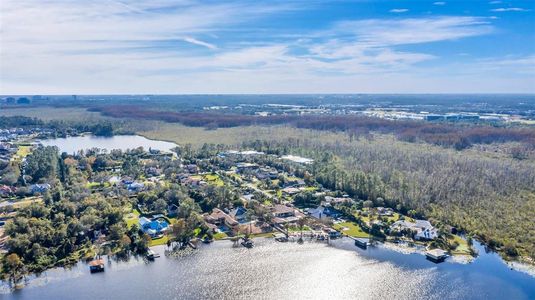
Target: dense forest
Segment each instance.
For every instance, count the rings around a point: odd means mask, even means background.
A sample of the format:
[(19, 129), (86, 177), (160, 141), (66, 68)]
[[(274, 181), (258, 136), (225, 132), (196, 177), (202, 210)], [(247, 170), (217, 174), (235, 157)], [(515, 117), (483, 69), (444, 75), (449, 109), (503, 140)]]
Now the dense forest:
[(132, 118), (158, 120), (183, 124), (188, 126), (212, 128), (257, 125), (266, 125), (287, 124), (300, 128), (335, 131), (343, 131), (354, 137), (365, 136), (373, 132), (388, 134), (393, 134), (401, 140), (410, 142), (421, 141), (445, 147), (450, 147), (460, 150), (467, 148), (474, 144), (489, 143), (520, 142), (528, 146), (531, 150), (535, 149), (535, 129), (530, 127), (513, 127), (495, 126), (487, 124), (465, 124), (435, 123), (399, 120), (394, 121), (390, 120), (353, 115), (330, 115), (326, 116), (314, 115), (299, 116), (295, 115), (284, 115), (262, 116), (230, 114), (195, 112), (186, 113), (184, 112), (156, 111), (134, 106), (105, 106), (91, 108), (92, 111), (98, 111), (107, 116), (122, 118)]

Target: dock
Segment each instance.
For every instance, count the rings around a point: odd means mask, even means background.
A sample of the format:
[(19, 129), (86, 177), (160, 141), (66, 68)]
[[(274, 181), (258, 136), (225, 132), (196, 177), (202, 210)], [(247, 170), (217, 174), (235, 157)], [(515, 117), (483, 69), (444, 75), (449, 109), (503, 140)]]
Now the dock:
[(89, 268), (91, 273), (103, 272), (105, 270), (104, 261), (103, 259), (93, 259), (89, 264)]
[(369, 239), (367, 238), (353, 238), (354, 241), (356, 246), (363, 249), (367, 249), (367, 247), (369, 243)]
[(427, 259), (436, 263), (439, 263), (444, 261), (448, 256), (447, 252), (441, 249), (434, 249), (430, 250), (427, 250), (425, 253)]

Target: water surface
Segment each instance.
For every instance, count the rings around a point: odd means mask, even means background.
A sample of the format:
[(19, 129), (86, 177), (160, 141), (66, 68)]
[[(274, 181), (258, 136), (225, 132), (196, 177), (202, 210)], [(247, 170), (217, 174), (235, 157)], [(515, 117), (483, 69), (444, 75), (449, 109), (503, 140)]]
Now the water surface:
[(177, 258), (164, 256), (164, 246), (154, 248), (155, 252), (163, 253), (161, 257), (150, 263), (138, 258), (119, 263), (110, 261), (104, 273), (90, 274), (85, 264), (80, 263), (71, 270), (53, 270), (47, 272), (35, 280), (31, 280), (25, 289), (2, 295), (7, 299), (235, 299), (465, 299), (535, 299), (535, 278), (527, 274), (512, 270), (494, 253), (486, 253), (481, 245), (475, 245), (482, 254), (474, 262), (466, 265), (448, 262), (437, 264), (428, 261), (420, 254), (407, 255), (381, 247), (360, 250), (348, 239), (337, 240), (330, 246), (318, 243), (307, 242), (303, 245), (292, 243), (277, 243), (270, 239), (259, 239), (253, 249), (233, 248), (230, 241), (221, 241), (203, 246), (192, 254)]
[(91, 135), (84, 135), (75, 137), (59, 138), (43, 140), (40, 142), (45, 146), (57, 146), (61, 152), (66, 152), (70, 154), (83, 150), (95, 148), (105, 149), (109, 151), (115, 149), (119, 149), (124, 151), (128, 149), (134, 149), (142, 146), (146, 151), (150, 148), (165, 151), (169, 151), (178, 145), (174, 143), (156, 140), (151, 140), (139, 135), (118, 135), (110, 137), (99, 137)]

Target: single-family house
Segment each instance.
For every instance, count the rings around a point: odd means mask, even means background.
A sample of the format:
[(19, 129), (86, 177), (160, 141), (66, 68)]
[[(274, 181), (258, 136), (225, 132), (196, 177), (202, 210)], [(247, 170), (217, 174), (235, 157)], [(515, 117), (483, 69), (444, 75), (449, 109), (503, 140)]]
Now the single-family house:
[(169, 225), (165, 220), (161, 219), (154, 219), (152, 220), (145, 217), (141, 217), (140, 219), (139, 217), (139, 225), (141, 230), (145, 233), (152, 237), (160, 236), (164, 233), (169, 229)]
[(273, 221), (275, 224), (279, 224), (292, 223), (297, 221), (297, 220), (301, 217), (296, 215), (296, 212), (294, 207), (278, 204), (277, 204), (273, 206), (271, 210), (273, 215)]
[(247, 209), (241, 206), (238, 207), (230, 211), (229, 215), (233, 218), (240, 223), (244, 223), (248, 221), (247, 218)]
[(204, 217), (206, 222), (220, 227), (223, 226), (227, 227), (231, 229), (232, 229), (240, 223), (237, 221), (229, 215), (220, 209), (216, 208), (214, 208), (211, 214), (207, 215)]
[(37, 193), (44, 193), (50, 189), (51, 188), (50, 184), (46, 183), (47, 184), (34, 184), (30, 186), (30, 192), (34, 194)]
[(425, 220), (415, 220), (415, 222), (412, 222), (404, 220), (399, 220), (395, 222), (390, 226), (390, 230), (395, 230), (400, 231), (406, 229), (411, 230), (414, 234), (414, 239), (419, 240), (431, 240), (436, 239), (439, 235), (438, 231), (429, 221)]
[(394, 212), (392, 208), (378, 207), (376, 208), (378, 215), (383, 216), (391, 216), (395, 213)]

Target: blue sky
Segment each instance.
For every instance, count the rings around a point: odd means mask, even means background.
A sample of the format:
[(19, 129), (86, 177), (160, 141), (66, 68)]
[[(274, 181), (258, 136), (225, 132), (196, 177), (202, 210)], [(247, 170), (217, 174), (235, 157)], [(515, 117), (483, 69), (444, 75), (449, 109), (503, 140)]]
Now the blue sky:
[(438, 1), (412, 0), (388, 1), (303, 1), (231, 1), (159, 0), (122, 1), (22, 0), (1, 0), (0, 5), (0, 94), (31, 94), (238, 93), (535, 93), (535, 0), (492, 1)]

